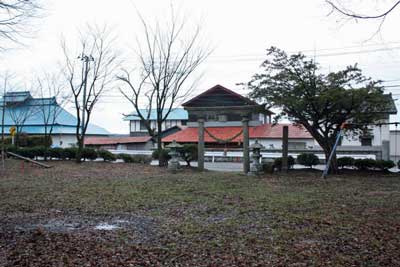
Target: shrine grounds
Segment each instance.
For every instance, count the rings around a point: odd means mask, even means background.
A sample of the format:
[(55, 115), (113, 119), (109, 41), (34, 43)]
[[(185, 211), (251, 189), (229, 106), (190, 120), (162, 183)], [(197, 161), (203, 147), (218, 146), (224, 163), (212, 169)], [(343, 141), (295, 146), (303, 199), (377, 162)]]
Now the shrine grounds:
[(20, 161), (7, 160), (7, 172), (0, 174), (0, 266), (400, 266), (400, 174), (364, 173), (348, 172), (321, 180), (319, 171), (293, 171), (288, 174), (270, 174), (259, 177), (251, 177), (236, 173), (206, 171), (202, 173), (190, 168), (174, 174), (158, 167), (138, 164), (86, 162), (79, 165), (73, 162), (49, 162), (54, 168), (44, 169), (24, 163), (23, 169)]

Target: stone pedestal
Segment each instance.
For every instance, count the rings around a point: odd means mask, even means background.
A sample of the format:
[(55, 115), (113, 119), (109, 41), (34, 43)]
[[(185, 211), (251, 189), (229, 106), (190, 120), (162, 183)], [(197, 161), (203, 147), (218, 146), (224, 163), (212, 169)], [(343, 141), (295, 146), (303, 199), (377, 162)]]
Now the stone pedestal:
[(252, 150), (250, 170), (247, 175), (256, 176), (262, 173), (262, 166), (260, 163), (261, 154), (261, 150), (262, 148), (263, 150), (264, 146), (258, 143), (258, 140), (256, 140), (255, 143), (250, 146), (251, 151)]
[(165, 147), (170, 149), (169, 156), (170, 154), (171, 158), (168, 162), (168, 169), (173, 172), (177, 172), (178, 171), (180, 167), (179, 158), (179, 152), (178, 150), (183, 147), (183, 146), (175, 142), (177, 141), (173, 140), (173, 142), (167, 146)]

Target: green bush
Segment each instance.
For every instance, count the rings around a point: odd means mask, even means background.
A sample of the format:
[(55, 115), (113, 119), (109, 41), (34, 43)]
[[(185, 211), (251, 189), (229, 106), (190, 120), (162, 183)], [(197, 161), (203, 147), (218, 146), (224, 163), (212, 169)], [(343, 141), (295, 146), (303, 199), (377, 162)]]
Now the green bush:
[(25, 148), (21, 148), (17, 149), (16, 154), (17, 154), (24, 157), (32, 159), (34, 159), (36, 155), (35, 148), (23, 147)]
[(162, 161), (161, 165), (164, 166), (166, 166), (171, 158), (171, 156), (169, 154), (170, 150), (168, 149), (161, 149), (160, 151), (158, 150), (154, 150), (152, 154), (152, 158), (158, 160), (160, 160), (160, 155), (162, 155)]
[(191, 166), (190, 163), (191, 161), (199, 159), (198, 158), (198, 146), (193, 144), (185, 144), (181, 150), (181, 156), (183, 160), (187, 163), (187, 166)]
[(28, 136), (26, 139), (26, 146), (30, 147), (45, 146), (49, 147), (52, 145), (52, 141), (51, 136), (47, 136), (46, 138), (43, 136)]
[(122, 153), (120, 154), (118, 154), (117, 158), (118, 156), (118, 158), (123, 160), (126, 163), (132, 163), (134, 162), (133, 158), (130, 154)]
[(97, 151), (98, 157), (102, 158), (105, 161), (115, 161), (117, 158), (114, 154), (107, 150), (106, 150), (101, 149)]
[(297, 162), (302, 165), (307, 166), (311, 168), (312, 168), (312, 166), (319, 164), (319, 159), (315, 154), (311, 153), (302, 153), (297, 156)]
[(32, 152), (36, 158), (39, 157), (44, 157), (46, 153), (47, 150), (46, 147), (42, 146), (34, 146), (36, 147), (32, 147)]
[(6, 145), (5, 146), (5, 151), (8, 152), (17, 153), (17, 147), (14, 145), (8, 144)]
[(152, 157), (144, 155), (132, 155), (133, 163), (149, 164), (151, 162), (152, 158)]
[(63, 150), (64, 158), (71, 160), (75, 159), (76, 157), (77, 152), (77, 148), (75, 147), (68, 147), (70, 148), (66, 148)]
[(342, 157), (337, 159), (337, 164), (339, 168), (349, 167), (353, 167), (355, 163), (355, 159), (351, 157)]
[(264, 173), (268, 173), (272, 174), (274, 172), (275, 164), (274, 162), (265, 162), (263, 163), (262, 164), (262, 169)]
[(373, 159), (356, 159), (354, 164), (357, 169), (360, 170), (366, 170), (377, 167), (376, 166), (376, 161)]
[(59, 159), (65, 159), (65, 149), (58, 147), (54, 147), (56, 148), (49, 148), (48, 151), (48, 155), (50, 158)]
[(380, 170), (383, 171), (387, 171), (389, 169), (394, 167), (395, 165), (395, 163), (393, 161), (389, 160), (376, 160), (375, 163), (375, 167)]
[(93, 160), (97, 159), (98, 155), (96, 150), (92, 148), (86, 147), (82, 149), (81, 158), (85, 160)]
[[(274, 159), (274, 168), (277, 168), (280, 172), (282, 168), (282, 157), (281, 157)], [(288, 156), (288, 167), (289, 169), (293, 168), (294, 164), (295, 164), (295, 160), (292, 156)]]
[[(45, 146), (50, 147), (52, 144), (52, 140), (51, 136), (47, 136), (46, 138), (43, 136), (34, 136), (36, 135), (31, 136), (23, 132), (18, 134), (15, 137), (15, 141), (18, 142), (18, 145), (24, 147), (30, 147)], [(12, 143), (12, 139), (11, 137), (7, 137), (6, 139), (5, 137), (5, 144), (10, 144)]]

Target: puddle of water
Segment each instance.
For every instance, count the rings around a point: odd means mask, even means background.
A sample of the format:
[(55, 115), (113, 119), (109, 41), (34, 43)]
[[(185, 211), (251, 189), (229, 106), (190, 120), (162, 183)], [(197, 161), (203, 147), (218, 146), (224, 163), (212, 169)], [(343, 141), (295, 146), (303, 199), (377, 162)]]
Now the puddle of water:
[(95, 227), (96, 230), (108, 230), (106, 231), (114, 230), (120, 228), (119, 226), (106, 223), (101, 223), (96, 226)]

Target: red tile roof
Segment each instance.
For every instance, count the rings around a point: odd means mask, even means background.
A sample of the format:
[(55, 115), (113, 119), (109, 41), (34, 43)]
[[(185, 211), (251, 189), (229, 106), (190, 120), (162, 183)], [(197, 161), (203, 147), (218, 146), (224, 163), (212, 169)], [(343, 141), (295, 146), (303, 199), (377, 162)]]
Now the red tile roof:
[[(282, 138), (282, 130), (285, 125), (289, 127), (289, 138), (306, 139), (312, 139), (312, 136), (303, 128), (289, 124), (279, 124), (275, 125), (269, 124), (262, 124), (264, 125), (249, 127), (249, 132), (250, 138), (257, 138), (261, 139), (268, 138)], [(178, 142), (198, 142), (198, 127), (189, 127), (176, 133), (163, 138), (163, 142), (172, 142), (174, 139)], [(231, 127), (207, 127), (207, 129), (211, 134), (220, 139), (228, 139), (236, 135), (242, 130), (242, 126), (233, 126)], [(211, 143), (216, 142), (206, 131), (205, 134), (205, 142)], [(232, 142), (238, 142), (243, 140), (243, 134), (239, 135), (239, 136), (232, 140)]]
[(106, 145), (117, 144), (138, 143), (144, 143), (148, 142), (151, 138), (150, 136), (138, 136), (136, 137), (87, 137), (85, 140), (85, 145)]

